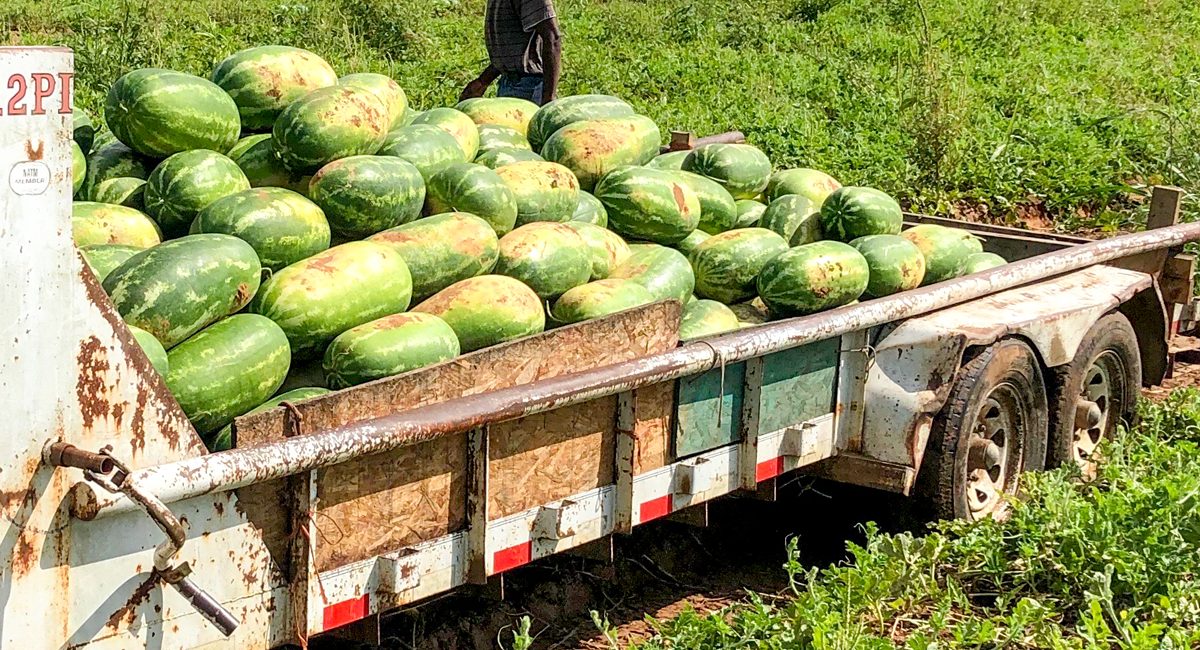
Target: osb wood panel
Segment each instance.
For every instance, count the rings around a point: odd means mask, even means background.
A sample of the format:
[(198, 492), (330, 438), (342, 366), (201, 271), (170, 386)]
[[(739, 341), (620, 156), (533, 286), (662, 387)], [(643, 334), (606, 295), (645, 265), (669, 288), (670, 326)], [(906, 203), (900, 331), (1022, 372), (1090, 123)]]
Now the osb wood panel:
[(665, 382), (640, 388), (636, 391), (635, 412), (636, 418), (635, 422), (634, 473), (639, 474), (663, 467), (671, 462), (670, 448), (671, 419), (674, 408), (674, 382)]

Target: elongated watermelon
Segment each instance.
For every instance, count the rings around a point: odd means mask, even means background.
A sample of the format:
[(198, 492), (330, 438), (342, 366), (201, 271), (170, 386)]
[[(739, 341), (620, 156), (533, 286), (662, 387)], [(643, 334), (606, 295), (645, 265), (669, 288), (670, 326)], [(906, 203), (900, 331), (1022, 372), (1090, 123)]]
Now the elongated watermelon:
[(802, 195), (789, 194), (781, 196), (772, 201), (762, 213), (759, 225), (777, 233), (794, 246), (810, 243), (821, 239), (823, 235), (819, 207)]
[(859, 298), (868, 286), (870, 271), (866, 259), (854, 248), (844, 243), (832, 241), (819, 241), (790, 249), (774, 258), (764, 266), (757, 279), (758, 293), (774, 317), (785, 317), (809, 314), (847, 304)]
[(698, 146), (682, 162), (682, 170), (693, 172), (712, 179), (721, 185), (736, 199), (752, 199), (766, 188), (771, 172), (771, 161), (761, 150), (751, 145), (740, 144), (712, 143)]
[(212, 74), (212, 81), (224, 90), (233, 99), (239, 110), (242, 128), (246, 131), (269, 131), (284, 108), (313, 90), (332, 85), (337, 82), (336, 74), (326, 61), (312, 52), (299, 48), (276, 45), (269, 45), (244, 49), (229, 56), (216, 65)]
[(349, 329), (334, 339), (324, 353), (323, 366), (328, 386), (338, 389), (406, 372), (453, 358), (459, 354), (460, 346), (456, 333), (445, 321), (434, 315), (414, 312), (389, 315)]
[(788, 244), (779, 234), (763, 228), (748, 228), (729, 231), (715, 235), (698, 245), (688, 257), (695, 274), (695, 293), (700, 297), (713, 299), (726, 304), (733, 304), (752, 298), (756, 292), (756, 280), (765, 265), (771, 260), (788, 249)]
[(292, 191), (280, 188), (255, 188), (236, 193), (213, 202), (198, 214), (190, 229), (191, 233), (221, 233), (235, 236), (249, 243), (257, 254), (263, 267), (273, 272), (329, 248), (331, 235), (329, 224), (320, 208), (311, 201)]
[(831, 176), (818, 170), (805, 168), (778, 170), (770, 178), (764, 195), (768, 201), (772, 201), (781, 196), (788, 194), (797, 194), (805, 197), (819, 208), (828, 196), (841, 187), (840, 183)]
[(401, 254), (410, 272), (413, 284), (413, 301), (420, 301), (459, 281), (491, 272), (498, 259), (499, 247), (497, 234), (488, 222), (474, 215), (459, 212), (432, 216), (372, 235), (368, 240), (390, 245)]
[[(242, 416), (263, 412), (279, 406), (285, 402), (292, 404), (296, 404), (312, 398), (327, 394), (331, 392), (326, 388), (320, 387), (300, 387), (278, 393), (273, 397), (246, 412)], [(214, 452), (227, 450), (233, 447), (232, 424), (228, 424), (216, 434), (205, 440), (209, 450)], [(292, 377), (293, 366), (289, 371), (288, 378)]]
[(531, 150), (529, 143), (521, 132), (512, 128), (495, 125), (478, 125), (479, 143), (477, 157), (483, 153), (496, 149), (509, 149), (513, 148)]
[(540, 153), (546, 160), (559, 163), (571, 170), (578, 179), (582, 189), (589, 191), (593, 190), (597, 182), (612, 170), (627, 165), (641, 165), (647, 163), (658, 153), (660, 138), (659, 127), (650, 119), (639, 114), (620, 117), (583, 120), (564, 126), (547, 138), (543, 144)]
[(236, 163), (245, 175), (251, 187), (281, 187), (307, 196), (311, 174), (303, 172), (295, 172), (287, 169), (275, 151), (271, 134), (256, 134), (243, 139), (229, 152), (228, 157)]
[(445, 131), (453, 137), (462, 151), (464, 160), (474, 160), (479, 150), (479, 133), (477, 125), (469, 116), (453, 108), (440, 107), (425, 111), (420, 115), (413, 119), (412, 124), (417, 125), (421, 124), (434, 126)]
[(574, 230), (566, 224), (540, 222), (523, 225), (499, 239), (499, 256), (494, 273), (515, 278), (532, 288), (539, 297), (548, 299), (562, 294), (571, 288), (588, 282), (592, 273), (592, 254), (587, 242)]
[(903, 217), (900, 206), (892, 197), (877, 189), (866, 187), (845, 186), (836, 190), (826, 198), (820, 209), (821, 228), (824, 236), (846, 242), (863, 236), (885, 234), (900, 234), (903, 222)]
[(286, 167), (294, 171), (313, 171), (335, 160), (351, 156), (376, 153), (384, 142), (390, 123), (387, 108), (379, 97), (371, 91), (347, 85), (335, 85), (313, 91), (290, 104), (275, 121), (272, 132), (274, 150)]
[(611, 229), (626, 237), (667, 245), (679, 242), (696, 229), (700, 218), (701, 208), (698, 196), (675, 172), (636, 167), (625, 167), (611, 172), (598, 183), (594, 193), (606, 207)]
[(527, 132), (529, 123), (533, 116), (539, 109), (538, 105), (525, 99), (509, 97), (496, 97), (494, 98), (473, 98), (462, 101), (455, 108), (467, 115), (478, 125), (495, 125), (513, 129), (518, 132), (524, 137)]
[(689, 256), (700, 244), (713, 236), (701, 230), (697, 229), (690, 234), (683, 240), (672, 245), (672, 247), (684, 254), (685, 256)]
[(432, 176), (429, 180), (426, 195), (426, 211), (430, 214), (439, 214), (451, 212), (465, 212), (476, 215), (488, 222), (500, 236), (512, 230), (517, 220), (518, 208), (516, 196), (500, 176), (493, 170), (481, 165), (470, 163), (456, 163)]
[(72, 149), (72, 192), (73, 196), (77, 196), (86, 179), (86, 159), (82, 150), (76, 141), (72, 141), (71, 145)]
[(735, 202), (737, 210), (737, 216), (734, 228), (742, 228), (758, 226), (768, 206), (756, 200), (750, 199), (740, 199)]
[(726, 231), (734, 227), (738, 215), (735, 200), (724, 187), (712, 179), (691, 172), (681, 171), (680, 176), (685, 182), (696, 194), (700, 204), (701, 210), (698, 228), (710, 234), (715, 234)]
[(686, 257), (677, 250), (656, 244), (636, 244), (630, 246), (630, 256), (610, 273), (609, 278), (632, 280), (648, 289), (655, 300), (675, 299), (683, 305), (691, 296), (695, 287), (695, 275)]
[(515, 162), (530, 161), (545, 161), (540, 155), (528, 149), (507, 147), (481, 152), (474, 162), (495, 169)]
[(419, 171), (414, 165), (400, 158), (389, 156), (364, 155), (347, 157), (325, 165), (311, 178), (308, 196), (323, 209), (331, 227), (336, 233), (348, 238), (361, 238), (411, 221), (419, 217), (426, 197), (425, 184)]
[(646, 288), (634, 281), (625, 279), (601, 279), (577, 286), (567, 291), (554, 302), (551, 312), (553, 319), (559, 323), (568, 324), (593, 319), (654, 302), (655, 298)]
[(572, 123), (584, 120), (629, 116), (635, 113), (632, 106), (620, 99), (608, 95), (587, 94), (562, 97), (545, 104), (535, 112), (528, 125), (527, 136), (534, 150), (540, 150), (544, 142), (560, 129)]
[(209, 150), (197, 149), (172, 155), (155, 168), (146, 183), (143, 200), (147, 211), (156, 221), (169, 238), (186, 232), (200, 210), (216, 200), (250, 188), (249, 181), (237, 164), (222, 154)]
[(262, 268), (252, 247), (241, 239), (225, 234), (200, 234), (185, 236), (137, 253), (107, 275), (103, 284), (115, 307), (128, 323), (152, 333), (168, 350), (204, 327), (239, 310), (247, 304), (259, 288)]
[(729, 306), (714, 300), (694, 300), (684, 306), (679, 332), (680, 339), (685, 341), (713, 335), (739, 329), (741, 324), (737, 316)]
[(644, 165), (650, 168), (664, 170), (681, 171), (683, 167), (683, 162), (691, 152), (690, 150), (683, 150), (664, 153), (657, 155)]
[(76, 106), (73, 111), (72, 119), (73, 139), (80, 148), (82, 152), (85, 156), (91, 153), (93, 146), (96, 131), (96, 127), (88, 112), (80, 107)]
[(966, 275), (979, 272), (1007, 264), (1006, 260), (998, 254), (987, 252), (979, 252), (969, 256), (965, 261), (962, 275)]
[(165, 377), (169, 370), (169, 362), (166, 350), (158, 340), (149, 332), (133, 326), (127, 326), (135, 341), (149, 360), (154, 370)]
[(402, 87), (391, 78), (386, 75), (375, 73), (356, 73), (343, 76), (338, 80), (338, 84), (364, 89), (370, 91), (380, 98), (387, 110), (388, 120), (388, 130), (395, 129), (406, 124), (405, 117), (408, 112), (408, 98)]
[(850, 242), (850, 245), (860, 252), (866, 260), (870, 271), (869, 280), (865, 294), (874, 297), (880, 297), (915, 288), (921, 284), (925, 274), (925, 259), (920, 249), (914, 244), (899, 235), (882, 234), (861, 237)]
[(142, 249), (157, 245), (162, 239), (158, 226), (146, 215), (136, 209), (97, 202), (74, 202), (72, 206), (72, 232), (75, 245), (81, 248), (96, 244), (121, 244)]
[(591, 280), (598, 280), (607, 278), (610, 272), (626, 260), (631, 253), (628, 244), (617, 234), (605, 228), (588, 223), (576, 221), (572, 221), (565, 224), (581, 236), (587, 245), (590, 252), (592, 263), (592, 269)]
[(250, 305), (251, 311), (268, 317), (283, 327), (297, 360), (319, 356), (336, 336), (353, 327), (380, 317), (405, 311), (410, 303), (412, 287), (411, 276), (401, 254), (386, 244), (368, 241), (352, 241), (329, 249), (285, 268), (267, 280)]
[(465, 353), (543, 331), (545, 327), (545, 309), (541, 300), (533, 290), (518, 280), (501, 275), (482, 275), (454, 283), (416, 306), (411, 311), (437, 315), (454, 330), (459, 340), (461, 351)]
[(438, 172), (455, 163), (468, 161), (457, 141), (447, 132), (435, 126), (424, 124), (413, 124), (392, 131), (387, 134), (378, 152), (381, 156), (393, 156), (401, 158), (416, 166), (426, 181)]
[(92, 244), (80, 248), (86, 263), (101, 283), (110, 273), (130, 257), (144, 249), (139, 247), (119, 244)]
[(191, 75), (162, 69), (144, 68), (126, 73), (115, 81), (109, 90), (105, 106), (105, 121), (117, 139), (141, 154), (154, 157), (164, 157), (194, 148), (225, 152), (237, 141), (241, 128), (237, 104), (220, 87), (205, 79)]
[(167, 385), (199, 434), (206, 437), (261, 403), (277, 391), (287, 374), (291, 358), (287, 339), (280, 327), (268, 319), (254, 314), (237, 314), (216, 323), (178, 345), (168, 353), (169, 370), (165, 378)]
[(119, 205), (136, 209), (144, 212), (144, 197), (146, 181), (142, 179), (129, 177), (118, 177), (108, 179), (100, 183), (93, 189), (91, 201)]
[(982, 251), (982, 245), (979, 239), (968, 231), (956, 228), (950, 228), (934, 224), (920, 224), (902, 232), (901, 236), (916, 245), (925, 257), (926, 269), (922, 286), (948, 280), (964, 274), (967, 261), (971, 256)]
[(495, 171), (513, 193), (517, 203), (517, 226), (535, 222), (564, 222), (570, 220), (578, 203), (579, 184), (573, 173), (562, 165), (551, 162), (525, 161), (502, 166)]
[(572, 215), (571, 221), (588, 223), (602, 227), (606, 227), (608, 223), (607, 213), (602, 202), (592, 194), (581, 190), (578, 195), (578, 200), (575, 210)]
[(156, 160), (137, 153), (121, 142), (115, 140), (102, 144), (98, 144), (86, 160), (86, 172), (84, 185), (79, 192), (80, 197), (89, 200), (99, 200), (96, 194), (96, 188), (106, 180), (123, 177), (146, 179), (157, 164)]

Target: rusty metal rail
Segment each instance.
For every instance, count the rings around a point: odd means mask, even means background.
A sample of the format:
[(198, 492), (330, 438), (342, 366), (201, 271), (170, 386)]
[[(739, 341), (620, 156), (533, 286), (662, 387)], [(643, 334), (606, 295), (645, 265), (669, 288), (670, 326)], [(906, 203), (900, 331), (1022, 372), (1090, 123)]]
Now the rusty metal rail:
[[(322, 468), (357, 458), (427, 441), (440, 436), (537, 413), (703, 372), (715, 367), (916, 316), (1040, 280), (1133, 255), (1176, 247), (1200, 238), (1200, 223), (1190, 223), (1110, 238), (1040, 255), (967, 277), (808, 316), (761, 325), (634, 360), (405, 411), (259, 447), (232, 450), (133, 471), (128, 479), (166, 504)], [(122, 495), (108, 495), (83, 482), (74, 486), (72, 514), (83, 520), (135, 509), (139, 506)]]

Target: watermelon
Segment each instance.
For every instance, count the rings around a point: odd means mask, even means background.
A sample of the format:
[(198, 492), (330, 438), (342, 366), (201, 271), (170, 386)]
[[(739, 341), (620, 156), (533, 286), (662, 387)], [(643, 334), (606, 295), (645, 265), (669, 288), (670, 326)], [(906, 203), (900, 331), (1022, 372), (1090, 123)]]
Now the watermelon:
[(388, 127), (389, 131), (406, 124), (405, 118), (408, 113), (408, 98), (403, 88), (391, 78), (385, 75), (376, 73), (356, 73), (343, 76), (336, 82), (341, 85), (367, 90), (375, 94), (383, 103), (386, 109)]
[(564, 222), (570, 220), (578, 203), (579, 184), (573, 173), (562, 165), (551, 162), (525, 161), (510, 164), (497, 168), (496, 172), (513, 193), (517, 203), (517, 214), (516, 225), (520, 226), (534, 222)]
[(737, 216), (734, 227), (737, 228), (745, 228), (760, 225), (760, 221), (765, 212), (767, 205), (753, 199), (739, 199), (735, 203), (737, 210)]
[(680, 339), (685, 341), (713, 335), (738, 329), (742, 326), (738, 317), (730, 307), (720, 302), (713, 300), (694, 300), (684, 306), (679, 332)]
[(482, 275), (454, 283), (414, 307), (412, 311), (438, 316), (454, 330), (464, 353), (543, 331), (545, 326), (545, 311), (542, 301), (528, 286), (513, 278), (497, 275)]
[(602, 227), (606, 227), (608, 223), (607, 213), (602, 202), (592, 194), (585, 191), (580, 191), (578, 195), (578, 200), (574, 211), (571, 218), (571, 221), (588, 223)]
[(410, 105), (406, 110), (398, 126), (393, 127), (393, 130), (400, 128), (402, 126), (408, 126), (412, 124), (415, 119), (421, 115), (423, 111), (414, 110)]
[[(312, 398), (330, 393), (328, 389), (320, 387), (298, 387), (278, 394), (243, 414), (243, 417), (269, 410), (278, 406), (285, 402), (292, 404), (296, 404)], [(232, 424), (228, 424), (206, 442), (211, 452), (228, 450), (233, 447), (232, 432)], [(289, 371), (288, 378), (292, 377), (293, 366)], [(285, 378), (285, 384), (289, 381)]]
[(575, 230), (565, 224), (538, 222), (524, 225), (501, 237), (499, 241), (499, 257), (494, 272), (520, 280), (534, 290), (539, 297), (548, 299), (562, 294), (571, 288), (588, 282), (592, 273), (592, 254), (588, 244)]
[(540, 107), (536, 104), (525, 99), (510, 97), (497, 97), (493, 98), (473, 98), (462, 101), (455, 108), (467, 115), (479, 126), (492, 125), (510, 128), (521, 134), (523, 139), (527, 131), (530, 120)]
[(310, 180), (308, 195), (324, 211), (332, 230), (347, 238), (361, 238), (411, 221), (419, 217), (426, 197), (425, 184), (419, 171), (414, 165), (402, 159), (390, 156), (361, 155), (343, 158), (323, 166)]
[(494, 149), (530, 149), (530, 145), (524, 135), (515, 129), (507, 127), (494, 125), (478, 125), (479, 140), (478, 155)]
[(659, 154), (644, 165), (654, 169), (674, 171), (678, 171), (682, 170), (683, 162), (691, 152), (690, 150), (684, 150), (680, 151), (675, 151)]
[(245, 154), (250, 148), (259, 143), (265, 141), (269, 141), (272, 136), (268, 133), (257, 133), (248, 135), (239, 139), (225, 154), (228, 157), (236, 162), (238, 158)]
[(213, 202), (198, 214), (190, 229), (191, 233), (221, 233), (235, 236), (249, 243), (258, 255), (261, 265), (273, 272), (327, 249), (330, 244), (330, 228), (324, 214), (318, 206), (303, 196), (283, 188), (255, 188), (236, 193)]
[(626, 117), (633, 114), (633, 107), (624, 101), (610, 95), (572, 95), (568, 97), (561, 97), (542, 106), (529, 121), (529, 127), (526, 134), (535, 151), (542, 148), (542, 144), (564, 126), (584, 120), (597, 120), (612, 117)]
[(126, 206), (140, 211), (144, 211), (144, 196), (146, 181), (140, 178), (126, 177), (117, 177), (103, 181), (93, 188), (91, 200), (95, 202)]
[(434, 126), (445, 131), (453, 137), (462, 151), (465, 161), (474, 160), (479, 150), (480, 137), (478, 127), (470, 117), (458, 110), (451, 108), (442, 107), (428, 110), (413, 119), (412, 124), (417, 125), (421, 124)]
[(772, 201), (765, 209), (759, 221), (759, 226), (773, 231), (785, 238), (793, 246), (814, 242), (822, 238), (821, 221), (819, 214), (819, 207), (801, 195), (783, 195)]
[(101, 147), (118, 141), (113, 133), (108, 128), (101, 125), (96, 129), (92, 145), (91, 153), (93, 153)]
[(352, 241), (329, 249), (282, 269), (266, 281), (250, 305), (251, 311), (268, 317), (282, 327), (297, 359), (317, 357), (336, 336), (353, 327), (380, 317), (405, 311), (409, 306), (412, 289), (411, 277), (403, 258), (393, 247), (378, 242)]
[(594, 192), (606, 208), (611, 228), (625, 237), (669, 245), (681, 241), (696, 229), (700, 218), (701, 208), (698, 196), (680, 177), (677, 172), (650, 169), (642, 167), (626, 167), (611, 172), (598, 183)]
[(931, 224), (922, 224), (903, 231), (901, 236), (916, 245), (925, 257), (926, 271), (922, 282), (922, 286), (955, 278), (965, 273), (967, 260), (974, 254), (982, 252), (982, 244), (978, 238), (966, 230)]
[(695, 274), (695, 293), (702, 298), (714, 299), (726, 304), (732, 304), (752, 298), (756, 291), (755, 281), (759, 273), (768, 262), (788, 249), (788, 244), (779, 234), (763, 228), (749, 228), (729, 231), (715, 235), (698, 245), (688, 257)]
[(592, 265), (591, 280), (598, 280), (607, 278), (611, 271), (623, 262), (631, 254), (628, 244), (616, 234), (602, 227), (588, 223), (576, 221), (572, 221), (564, 224), (574, 230), (580, 235), (588, 246), (591, 255)]
[(414, 124), (389, 132), (378, 152), (379, 155), (393, 156), (401, 158), (416, 166), (424, 179), (428, 180), (434, 174), (457, 162), (467, 162), (457, 141), (447, 132), (435, 126), (424, 124)]
[(979, 252), (968, 256), (964, 263), (962, 275), (966, 275), (976, 273), (1007, 264), (1007, 261), (1002, 257), (994, 253), (984, 252)]
[(273, 149), (287, 168), (298, 172), (313, 171), (333, 161), (350, 156), (376, 153), (384, 142), (390, 125), (387, 108), (382, 100), (372, 91), (345, 85), (336, 85), (315, 90), (292, 103), (281, 113), (272, 130)]
[(314, 90), (337, 83), (336, 73), (323, 58), (307, 50), (288, 46), (268, 45), (244, 49), (229, 56), (216, 65), (211, 76), (213, 82), (227, 92), (238, 107), (242, 129), (246, 131), (269, 131), (279, 115), (288, 105)]
[(829, 195), (841, 187), (840, 183), (832, 177), (825, 173), (814, 169), (800, 168), (779, 170), (771, 175), (764, 193), (769, 202), (781, 196), (788, 194), (797, 194), (805, 197), (815, 205), (819, 207)]
[(647, 163), (658, 153), (660, 137), (658, 126), (649, 118), (639, 115), (630, 115), (621, 117), (578, 121), (563, 127), (548, 137), (541, 148), (540, 153), (546, 160), (561, 164), (574, 172), (583, 190), (592, 191), (599, 180), (612, 170), (627, 165), (641, 165)]
[(247, 304), (259, 288), (262, 268), (252, 247), (241, 239), (223, 234), (198, 234), (181, 237), (135, 254), (106, 276), (103, 285), (115, 307), (128, 323), (149, 331), (168, 349), (210, 324), (239, 310)]
[(476, 215), (486, 220), (500, 236), (512, 230), (516, 222), (518, 209), (516, 196), (495, 171), (484, 166), (471, 163), (455, 163), (429, 178), (426, 196), (426, 212), (436, 214), (459, 211)]
[(135, 254), (144, 249), (138, 247), (119, 244), (92, 244), (80, 248), (86, 263), (93, 272), (99, 282), (103, 282), (107, 275)]
[(324, 353), (323, 365), (328, 387), (338, 389), (410, 371), (456, 357), (461, 349), (455, 331), (439, 317), (424, 313), (402, 313), (383, 317), (349, 329), (335, 338)]
[(636, 282), (649, 290), (655, 300), (673, 299), (683, 304), (691, 297), (695, 287), (695, 278), (694, 273), (686, 257), (678, 251), (667, 247), (654, 244), (630, 244), (630, 256), (610, 273), (609, 278), (626, 279)]
[(220, 87), (205, 79), (191, 75), (162, 69), (146, 68), (132, 71), (118, 78), (109, 89), (105, 106), (105, 121), (117, 139), (139, 153), (154, 157), (165, 157), (180, 152), (195, 149), (226, 151), (237, 141), (241, 128), (237, 104)]
[(596, 318), (655, 302), (654, 296), (643, 286), (631, 280), (621, 279), (600, 279), (570, 289), (554, 302), (551, 312), (552, 317), (557, 323), (569, 324)]
[(296, 172), (287, 169), (275, 151), (271, 134), (256, 134), (243, 139), (229, 152), (228, 157), (236, 163), (245, 175), (251, 187), (281, 187), (307, 196), (311, 174)]
[(78, 145), (85, 156), (91, 153), (96, 133), (96, 129), (90, 115), (83, 109), (76, 107), (73, 112), (72, 118), (73, 138), (74, 142)]
[(887, 194), (874, 188), (864, 187), (845, 186), (836, 190), (826, 198), (820, 209), (820, 219), (822, 232), (827, 237), (847, 242), (862, 236), (884, 234), (899, 234), (903, 224), (903, 216), (899, 204)]
[(413, 285), (413, 301), (420, 301), (458, 281), (488, 273), (494, 268), (499, 254), (499, 246), (497, 234), (488, 222), (474, 215), (459, 212), (436, 215), (372, 235), (368, 240), (388, 244), (401, 253), (410, 272)]
[(279, 326), (267, 318), (254, 314), (237, 314), (216, 323), (176, 346), (168, 354), (169, 370), (165, 377), (168, 387), (197, 431), (203, 437), (219, 430), (234, 419), (260, 404), (277, 391), (288, 373), (291, 357), (287, 338)]
[(527, 161), (545, 161), (540, 155), (528, 149), (515, 148), (507, 147), (481, 152), (479, 156), (475, 159), (475, 162), (493, 169), (516, 162)]
[(925, 274), (925, 259), (920, 249), (908, 240), (898, 235), (882, 234), (864, 236), (851, 241), (850, 245), (860, 252), (866, 260), (870, 271), (868, 284), (865, 294), (872, 297), (880, 297), (915, 288), (920, 285)]
[(197, 149), (172, 155), (155, 168), (146, 183), (143, 200), (147, 211), (156, 221), (169, 238), (185, 232), (201, 209), (218, 199), (250, 188), (249, 181), (235, 162), (217, 152), (203, 149)]
[(766, 306), (763, 302), (761, 298), (756, 298), (750, 301), (727, 306), (735, 315), (739, 322), (739, 327), (749, 327), (768, 322), (770, 319), (770, 315)]
[(107, 180), (122, 177), (146, 179), (156, 165), (156, 161), (137, 153), (119, 141), (114, 140), (104, 144), (98, 143), (86, 160), (86, 171), (85, 182), (79, 193), (80, 197), (96, 201), (95, 190), (98, 185)]
[(795, 247), (775, 257), (764, 266), (757, 279), (758, 293), (773, 316), (785, 317), (809, 314), (847, 304), (858, 299), (865, 291), (868, 285), (870, 272), (868, 263), (862, 254), (847, 244), (833, 241), (820, 241)]
[(154, 246), (161, 241), (161, 235), (157, 225), (147, 215), (133, 208), (93, 202), (74, 202), (72, 206), (72, 222), (73, 240), (76, 246), (81, 248), (95, 244), (121, 244), (143, 249)]
[(169, 370), (169, 362), (166, 350), (158, 340), (149, 332), (133, 326), (128, 326), (129, 331), (150, 362), (156, 372), (165, 377)]
[(698, 229), (711, 234), (716, 234), (733, 228), (737, 220), (737, 207), (734, 199), (724, 187), (711, 179), (691, 172), (681, 171), (680, 176), (698, 197), (701, 209)]
[(72, 194), (77, 196), (86, 179), (86, 159), (82, 150), (76, 141), (72, 141)]
[(712, 179), (723, 186), (735, 199), (751, 199), (760, 194), (766, 187), (771, 174), (771, 161), (761, 150), (751, 145), (740, 144), (712, 143), (701, 145), (692, 150), (682, 163), (682, 170), (693, 172)]
[(698, 246), (713, 236), (701, 230), (697, 229), (690, 234), (683, 240), (673, 245), (674, 248), (682, 253), (686, 256), (690, 256), (691, 254)]

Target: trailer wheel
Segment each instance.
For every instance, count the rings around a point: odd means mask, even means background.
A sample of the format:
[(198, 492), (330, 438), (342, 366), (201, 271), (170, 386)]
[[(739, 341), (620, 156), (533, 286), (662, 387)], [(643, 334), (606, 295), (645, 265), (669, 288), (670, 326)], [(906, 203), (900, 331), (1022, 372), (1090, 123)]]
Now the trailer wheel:
[(1052, 468), (1076, 463), (1085, 478), (1095, 477), (1096, 450), (1102, 441), (1111, 440), (1119, 423), (1132, 424), (1136, 413), (1136, 404), (1142, 376), (1140, 351), (1135, 332), (1125, 315), (1114, 312), (1105, 316), (1095, 323), (1085, 336), (1073, 360), (1065, 365), (1052, 369), (1049, 375), (1049, 398), (1053, 407), (1047, 463)]
[(1020, 473), (1044, 467), (1047, 433), (1047, 397), (1039, 362), (1030, 347), (1018, 339), (1004, 339), (982, 350), (959, 369), (947, 403), (934, 422), (918, 479), (918, 495), (937, 519), (962, 518), (971, 520), (1003, 516), (1007, 508), (1005, 495), (1016, 494)]

